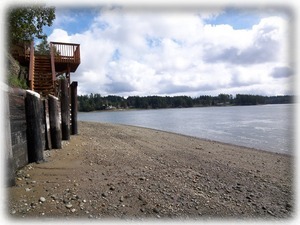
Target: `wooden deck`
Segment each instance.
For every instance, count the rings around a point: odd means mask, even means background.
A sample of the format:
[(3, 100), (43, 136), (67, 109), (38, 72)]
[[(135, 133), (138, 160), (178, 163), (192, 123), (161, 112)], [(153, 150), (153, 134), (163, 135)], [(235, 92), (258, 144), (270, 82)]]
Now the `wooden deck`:
[(66, 78), (70, 81), (70, 73), (76, 71), (80, 63), (80, 45), (73, 43), (50, 42), (50, 54), (46, 55), (40, 55), (36, 54), (34, 50), (34, 46), (33, 42), (29, 43), (25, 43), (22, 47), (21, 45), (17, 46), (13, 49), (12, 54), (20, 63), (21, 65), (28, 66), (29, 70), (29, 76), (28, 78), (30, 89), (35, 91), (43, 95), (52, 94), (56, 95), (56, 87), (55, 82), (58, 75), (66, 74)]
[(80, 45), (78, 44), (70, 43), (50, 42), (51, 57), (55, 64), (55, 69), (58, 73), (59, 72), (66, 70), (69, 65), (70, 72), (75, 72), (80, 63)]

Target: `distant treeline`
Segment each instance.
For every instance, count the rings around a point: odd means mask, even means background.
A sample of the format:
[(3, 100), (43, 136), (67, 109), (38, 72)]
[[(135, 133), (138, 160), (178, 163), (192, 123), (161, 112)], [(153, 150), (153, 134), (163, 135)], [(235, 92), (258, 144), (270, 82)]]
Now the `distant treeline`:
[(176, 108), (198, 107), (205, 106), (217, 106), (240, 105), (247, 105), (270, 104), (285, 104), (293, 102), (293, 96), (289, 95), (279, 96), (266, 96), (256, 95), (242, 94), (238, 94), (234, 97), (228, 94), (220, 94), (217, 96), (211, 96), (205, 95), (193, 98), (188, 96), (176, 96), (172, 97), (168, 96), (149, 96), (145, 97), (135, 96), (131, 96), (127, 98), (112, 95), (106, 96), (102, 96), (99, 94), (92, 94), (88, 95), (84, 95), (78, 96), (79, 106), (79, 111), (83, 111), (85, 112), (98, 110), (117, 109), (129, 109), (127, 108), (143, 109)]

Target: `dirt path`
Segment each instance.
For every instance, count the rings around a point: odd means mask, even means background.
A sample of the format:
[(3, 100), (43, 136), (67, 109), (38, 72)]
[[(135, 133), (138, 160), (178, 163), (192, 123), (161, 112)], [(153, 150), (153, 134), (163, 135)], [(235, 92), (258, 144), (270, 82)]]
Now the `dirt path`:
[(120, 218), (132, 219), (141, 218), (185, 218), (192, 219), (223, 218), (291, 218), (294, 206), (293, 197), (293, 157), (245, 148), (174, 134), (129, 126), (125, 126), (80, 122), (79, 127), (80, 135), (72, 136), (70, 142), (65, 142), (62, 150), (45, 151), (46, 162), (39, 164), (30, 164), (18, 172), (17, 181), (17, 187), (7, 188), (8, 196), (7, 202), (9, 218), (33, 218), (40, 217), (61, 218)]

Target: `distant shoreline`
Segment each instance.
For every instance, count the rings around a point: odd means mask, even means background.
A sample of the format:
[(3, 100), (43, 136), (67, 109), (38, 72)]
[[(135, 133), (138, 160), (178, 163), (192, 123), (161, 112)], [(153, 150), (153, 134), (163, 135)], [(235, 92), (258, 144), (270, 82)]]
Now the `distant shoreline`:
[(236, 94), (234, 98), (232, 94), (220, 94), (217, 96), (202, 95), (198, 97), (182, 96), (130, 96), (126, 98), (120, 96), (110, 95), (106, 96), (102, 96), (99, 94), (92, 94), (88, 95), (78, 95), (79, 111), (91, 111), (104, 109), (123, 108), (155, 109), (162, 108), (185, 108), (199, 106), (216, 106), (239, 105), (250, 105), (273, 104), (280, 104), (293, 103), (295, 96), (291, 95), (273, 96), (252, 95), (248, 94)]
[(244, 106), (255, 106), (272, 105), (289, 104), (295, 104), (294, 102), (292, 103), (284, 103), (268, 104), (264, 104), (246, 105), (219, 105), (205, 106), (201, 106), (183, 107), (178, 107), (160, 108), (123, 108), (105, 109), (89, 111), (77, 111), (81, 113), (98, 112), (106, 112), (123, 111), (132, 111), (147, 110), (151, 110), (168, 109), (174, 109), (191, 108), (196, 108), (221, 107), (227, 107)]

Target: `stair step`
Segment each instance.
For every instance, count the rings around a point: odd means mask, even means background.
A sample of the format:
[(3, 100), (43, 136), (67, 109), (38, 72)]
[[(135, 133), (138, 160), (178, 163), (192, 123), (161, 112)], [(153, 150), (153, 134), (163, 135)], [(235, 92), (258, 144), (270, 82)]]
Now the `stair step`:
[(43, 95), (52, 94), (56, 93), (55, 92), (54, 86), (52, 78), (52, 73), (51, 60), (49, 56), (45, 56), (37, 55), (35, 56), (34, 71), (34, 75), (33, 84), (34, 90)]

